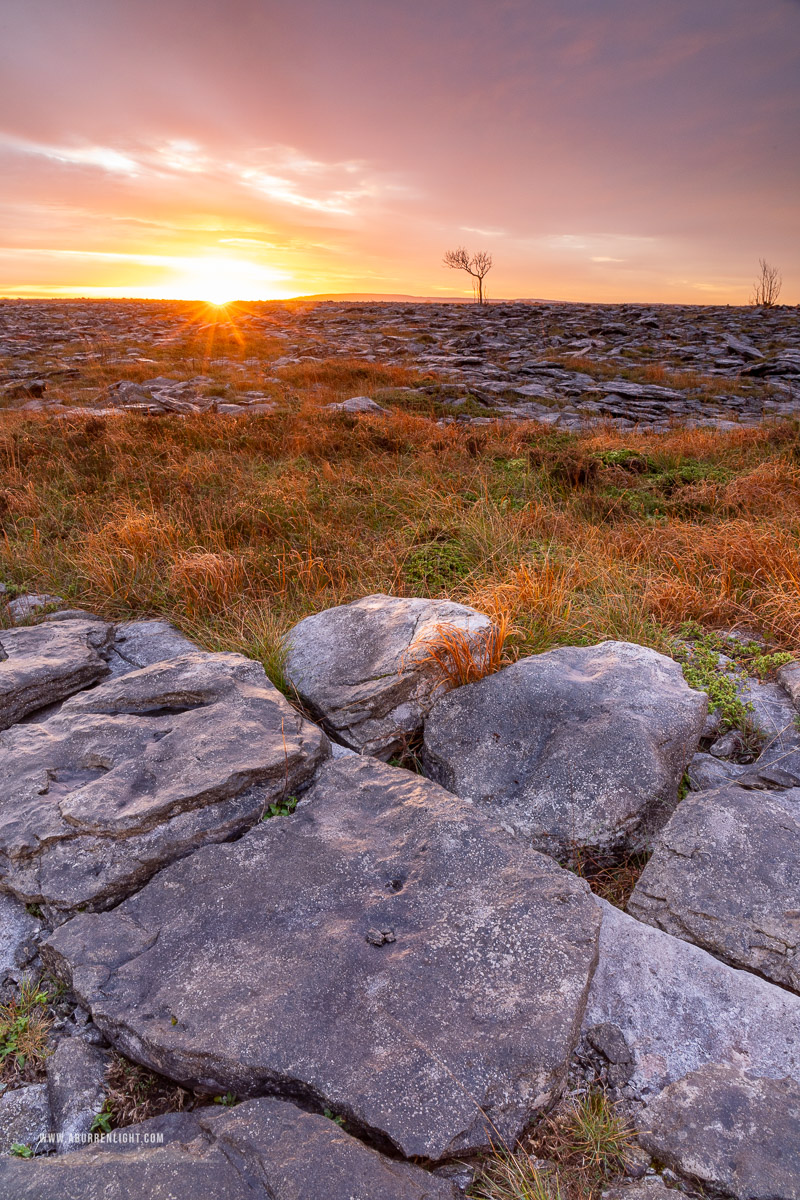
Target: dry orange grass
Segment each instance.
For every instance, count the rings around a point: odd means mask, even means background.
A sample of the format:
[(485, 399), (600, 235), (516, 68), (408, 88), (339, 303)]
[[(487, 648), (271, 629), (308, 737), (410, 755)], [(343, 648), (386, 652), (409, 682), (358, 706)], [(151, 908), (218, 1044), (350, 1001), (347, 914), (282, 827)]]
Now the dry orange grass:
[(800, 436), (790, 424), (724, 433), (677, 430), (664, 435), (601, 433), (572, 437), (533, 425), (442, 426), (399, 409), (382, 419), (320, 413), (320, 395), (336, 394), (329, 374), (324, 383), (307, 385), (296, 411), (224, 421), (212, 415), (185, 418), (56, 419), (9, 412), (0, 425), (0, 576), (8, 584), (54, 593), (114, 617), (162, 614), (212, 647), (245, 650), (264, 659), (278, 678), (280, 634), (307, 613), (373, 592), (448, 595), (506, 620), (510, 629), (503, 648), (485, 647), (487, 663), (503, 653), (530, 653), (558, 643), (620, 638), (668, 649), (674, 630), (688, 617), (713, 626), (748, 625), (793, 651), (800, 635)]
[(419, 648), (419, 652), (415, 656), (415, 664), (429, 666), (440, 678), (443, 686), (453, 688), (477, 681), (497, 671), (511, 659), (503, 653), (509, 632), (509, 622), (506, 614), (498, 614), (489, 628), (471, 632), (449, 623), (440, 624), (436, 630)]
[(229, 553), (217, 553), (199, 550), (179, 553), (170, 565), (169, 574), (170, 585), (176, 595), (183, 597), (187, 613), (192, 619), (210, 607), (227, 607), (236, 603), (237, 599), (243, 595), (247, 581), (245, 565), (241, 558)]

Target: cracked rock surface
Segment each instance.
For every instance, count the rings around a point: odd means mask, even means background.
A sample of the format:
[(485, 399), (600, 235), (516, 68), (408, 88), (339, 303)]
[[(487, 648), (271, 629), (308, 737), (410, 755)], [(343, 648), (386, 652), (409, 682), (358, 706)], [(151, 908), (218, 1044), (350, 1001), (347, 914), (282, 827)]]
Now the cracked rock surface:
[(702, 949), (637, 920), (599, 899), (602, 916), (599, 957), (584, 1018), (585, 1031), (601, 1023), (615, 1024), (633, 1052), (634, 1068), (630, 1080), (633, 1092), (647, 1102), (669, 1084), (706, 1063), (734, 1061), (758, 1075), (777, 1078), (789, 1076), (800, 1083), (800, 997), (751, 974), (726, 965)]
[(349, 1136), (332, 1121), (275, 1099), (257, 1099), (228, 1110), (201, 1109), (195, 1112), (170, 1114), (127, 1128), (117, 1141), (111, 1139), (67, 1155), (28, 1161), (0, 1160), (0, 1194), (19, 1200), (198, 1200), (199, 1196), (215, 1200), (451, 1200), (459, 1195), (453, 1186), (410, 1164), (392, 1161)]
[(597, 646), (561, 648), (524, 659), (484, 679), (451, 692), (434, 705), (425, 723), (423, 758), (427, 772), (449, 790), (495, 810), (497, 819), (529, 836), (538, 849), (559, 855), (573, 845), (609, 846), (638, 843), (644, 835), (664, 823), (676, 804), (679, 780), (696, 747), (706, 716), (706, 694), (689, 689), (676, 662), (646, 647), (620, 642), (604, 642)]
[(110, 649), (115, 628), (107, 622), (75, 619), (10, 629), (0, 629), (0, 730), (7, 728), (36, 710), (58, 701), (99, 680), (110, 672), (102, 651)]
[(750, 969), (781, 985), (800, 992), (800, 788), (757, 792), (731, 786), (687, 796), (656, 841), (654, 852), (636, 884), (627, 910), (639, 919), (702, 947), (731, 965)]
[(800, 1085), (794, 1080), (759, 1077), (731, 1063), (706, 1065), (668, 1086), (648, 1108), (649, 1128), (640, 1134), (640, 1143), (661, 1161), (675, 1167), (704, 1184), (723, 1191), (739, 1200), (800, 1200)]
[[(403, 1153), (433, 1160), (478, 1150), (499, 1136), (512, 1142), (561, 1088), (580, 1025), (597, 949), (599, 911), (586, 884), (429, 781), (370, 759), (353, 756), (326, 764), (294, 815), (262, 823), (233, 845), (207, 847), (158, 874), (143, 890), (110, 913), (80, 915), (56, 931), (44, 948), (48, 960), (88, 1007), (98, 1028), (124, 1053), (180, 1082), (206, 1091), (308, 1097)], [(392, 935), (372, 941), (370, 930)]]
[(54, 717), (37, 724), (19, 725), (0, 733), (0, 864), (5, 888), (26, 902), (37, 902), (60, 914), (83, 906), (106, 906), (134, 890), (162, 866), (209, 841), (222, 840), (244, 830), (262, 815), (268, 803), (305, 784), (328, 751), (327, 741), (319, 729), (299, 715), (267, 679), (262, 666), (239, 655), (195, 652), (111, 679), (66, 701)]
[(355, 750), (385, 758), (403, 747), (410, 736), (421, 729), (423, 718), (436, 696), (446, 689), (443, 678), (433, 662), (425, 660), (426, 644), (441, 626), (459, 629), (469, 638), (490, 631), (490, 619), (476, 610), (449, 601), (394, 597), (377, 594), (314, 614), (298, 623), (287, 637), (286, 677), (302, 699), (337, 739)]
[[(800, 1178), (796, 1158), (796, 1119), (791, 1110), (800, 1089), (800, 997), (748, 972), (732, 968), (700, 948), (641, 922), (602, 901), (597, 901), (603, 913), (598, 962), (584, 1016), (583, 1033), (590, 1038), (600, 1027), (607, 1036), (612, 1026), (631, 1054), (623, 1094), (632, 1104), (632, 1120), (646, 1149), (687, 1176), (700, 1178), (738, 1197), (796, 1200)], [(792, 1164), (783, 1175), (764, 1172), (763, 1181), (783, 1180), (773, 1191), (736, 1190), (727, 1171), (737, 1146), (740, 1162), (763, 1163), (754, 1144), (762, 1135), (776, 1163)], [(706, 1173), (697, 1165), (711, 1162)], [(780, 1101), (782, 1108), (768, 1111)]]
[(116, 627), (112, 654), (110, 659), (111, 673), (117, 675), (122, 674), (188, 653), (197, 652), (198, 647), (166, 621), (156, 620), (123, 622)]
[[(472, 1169), (457, 1162), (503, 1138), (510, 1145), (572, 1082), (601, 1083), (623, 1104), (649, 1153), (673, 1170), (618, 1187), (619, 1198), (660, 1200), (666, 1181), (746, 1200), (800, 1200), (800, 995), (796, 995), (800, 839), (795, 710), (780, 686), (736, 675), (765, 745), (760, 754), (705, 714), (705, 695), (687, 689), (677, 664), (643, 647), (614, 643), (550, 651), (442, 697), (424, 659), (429, 633), (450, 622), (478, 640), (490, 629), (488, 617), (448, 602), (370, 597), (300, 623), (312, 632), (296, 652), (325, 703), (314, 704), (341, 746), (289, 705), (257, 663), (238, 655), (204, 653), (165, 621), (110, 623), (72, 610), (45, 616), (41, 625), (0, 631), (0, 695), (13, 721), (0, 735), (0, 1001), (16, 1000), (44, 965), (73, 987), (36, 1006), (51, 1025), (48, 1057), (0, 1095), (0, 1144), (24, 1142), (37, 1154), (31, 1161), (0, 1157), (0, 1195), (22, 1200), (194, 1200), (198, 1195), (271, 1200), (453, 1200)], [(82, 1148), (46, 1136), (86, 1137), (106, 1097), (109, 1044), (132, 1060), (206, 1096), (231, 1092), (245, 1103), (176, 1112), (121, 1132), (123, 1140)], [(656, 845), (629, 903), (638, 920), (596, 899), (585, 882), (530, 845), (561, 851), (580, 836), (599, 847)], [(379, 761), (426, 719), (427, 763), (454, 789)], [(680, 771), (689, 758), (693, 792), (675, 808)], [(796, 682), (793, 662), (779, 676), (790, 694)], [(304, 1110), (333, 1112), (346, 1127)]]

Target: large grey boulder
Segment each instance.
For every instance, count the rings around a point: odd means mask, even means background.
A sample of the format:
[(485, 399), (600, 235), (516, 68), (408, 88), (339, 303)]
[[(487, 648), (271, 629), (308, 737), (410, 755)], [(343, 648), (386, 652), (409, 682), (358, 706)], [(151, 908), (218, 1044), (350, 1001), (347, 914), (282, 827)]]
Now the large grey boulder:
[(489, 618), (473, 609), (448, 601), (374, 595), (312, 615), (298, 623), (287, 636), (286, 677), (306, 705), (337, 740), (358, 751), (385, 759), (405, 745), (409, 737), (421, 729), (423, 718), (435, 698), (448, 687), (434, 663), (425, 660), (426, 645), (441, 626), (455, 627), (472, 638), (487, 635), (492, 625)]
[(781, 791), (752, 791), (731, 786), (686, 797), (656, 841), (654, 852), (634, 888), (627, 910), (637, 918), (706, 949), (732, 965), (750, 969), (779, 984), (800, 992), (800, 788)]
[(512, 1143), (538, 1111), (559, 1095), (578, 1032), (595, 958), (600, 915), (586, 884), (429, 781), (360, 755), (326, 763), (295, 814), (260, 824), (234, 844), (204, 848), (158, 874), (143, 890), (109, 913), (80, 915), (56, 931), (42, 951), (51, 967), (70, 984), (102, 1033), (125, 1054), (192, 1088), (247, 1096), (274, 1093), (323, 1105), (405, 1154), (435, 1160), (484, 1148), (499, 1137)]
[[(759, 1077), (778, 1079), (788, 1076), (800, 1084), (800, 998), (752, 974), (728, 966), (700, 948), (634, 919), (603, 901), (597, 901), (603, 913), (598, 962), (584, 1016), (584, 1031), (603, 1023), (616, 1025), (631, 1051), (634, 1066), (628, 1087), (648, 1104), (670, 1084), (709, 1063), (733, 1063)], [(644, 1109), (640, 1128), (647, 1128), (648, 1110)]]
[(41, 724), (18, 725), (0, 734), (0, 867), (5, 887), (26, 902), (38, 902), (58, 912), (107, 905), (130, 893), (165, 864), (210, 841), (223, 840), (243, 831), (263, 814), (268, 804), (304, 786), (328, 751), (327, 739), (317, 727), (301, 717), (267, 679), (262, 666), (237, 654), (189, 654), (112, 679), (65, 702), (57, 714)]
[(623, 642), (607, 642), (591, 647), (567, 647), (531, 657), (438, 699), (425, 723), (423, 760), (428, 773), (453, 792), (495, 809), (499, 820), (531, 838), (536, 848), (560, 855), (576, 844), (605, 847), (627, 843), (637, 845), (666, 820), (677, 802), (678, 783), (697, 743), (706, 716), (707, 696), (687, 688), (679, 664), (648, 648)]
[(106, 676), (109, 670), (104, 652), (109, 649), (113, 636), (113, 626), (102, 621), (76, 619), (11, 629), (0, 629), (0, 730), (5, 729), (32, 712), (62, 699)]
[(800, 1085), (793, 1079), (759, 1078), (731, 1063), (705, 1065), (667, 1087), (647, 1109), (648, 1128), (639, 1135), (640, 1142), (657, 1159), (707, 1185), (739, 1200), (800, 1200)]
[(193, 1112), (172, 1114), (119, 1130), (100, 1143), (69, 1155), (28, 1161), (0, 1160), (0, 1194), (17, 1200), (199, 1200), (343, 1200), (457, 1200), (454, 1186), (411, 1164), (391, 1160), (360, 1143), (327, 1118), (305, 1112), (286, 1102), (259, 1098), (227, 1110), (201, 1109)]

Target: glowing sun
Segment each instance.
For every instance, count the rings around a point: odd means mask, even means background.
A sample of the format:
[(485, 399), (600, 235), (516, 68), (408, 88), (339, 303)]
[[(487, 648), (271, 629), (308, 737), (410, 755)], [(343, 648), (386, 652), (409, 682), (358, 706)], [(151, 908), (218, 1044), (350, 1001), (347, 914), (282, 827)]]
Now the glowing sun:
[(204, 301), (219, 307), (237, 300), (266, 300), (278, 298), (281, 293), (280, 282), (284, 277), (280, 271), (243, 259), (210, 255), (205, 257), (183, 260), (174, 284), (170, 289), (174, 294), (174, 298)]

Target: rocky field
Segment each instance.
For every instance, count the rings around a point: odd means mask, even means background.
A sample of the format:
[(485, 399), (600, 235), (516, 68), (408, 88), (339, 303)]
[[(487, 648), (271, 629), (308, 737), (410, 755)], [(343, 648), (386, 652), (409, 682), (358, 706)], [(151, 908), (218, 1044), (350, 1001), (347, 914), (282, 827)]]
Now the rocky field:
[(347, 360), (412, 370), (414, 386), (373, 398), (380, 404), (427, 411), (435, 401), (444, 420), (530, 419), (573, 431), (602, 421), (622, 429), (649, 428), (752, 425), (768, 417), (796, 415), (800, 409), (800, 320), (797, 308), (755, 308), (560, 304), (434, 305), (320, 303), (250, 304), (217, 310), (166, 302), (6, 302), (0, 303), (0, 390), (5, 405), (61, 413), (77, 404), (114, 411), (121, 407), (142, 412), (269, 411), (266, 405), (293, 403), (292, 387), (317, 364)]
[[(286, 636), (285, 674), (293, 705), (269, 682), (262, 665), (241, 655), (203, 652), (163, 621), (114, 623), (68, 608), (0, 633), (0, 812), (3, 1092), (0, 1098), (1, 1194), (17, 1197), (219, 1196), (385, 1200), (538, 1195), (500, 1190), (510, 1163), (542, 1197), (593, 1196), (612, 1183), (620, 1200), (659, 1200), (668, 1184), (687, 1194), (791, 1199), (800, 1195), (800, 973), (798, 969), (800, 738), (792, 696), (800, 695), (800, 665), (779, 659), (778, 682), (764, 683), (735, 664), (761, 647), (728, 634), (718, 666), (748, 711), (749, 745), (727, 731), (731, 712), (689, 686), (678, 663), (646, 647), (615, 641), (553, 650), (485, 675), (480, 667), (497, 629), (485, 614), (451, 602), (377, 595), (309, 616)], [(628, 914), (589, 888), (585, 862), (622, 866)], [(395, 755), (417, 737), (421, 749), (417, 770), (399, 767)], [(454, 687), (453, 671), (467, 650), (478, 678)], [(8, 618), (31, 620), (41, 601), (16, 599)], [(687, 642), (689, 663), (703, 653)]]
[(23, 1200), (323, 1200), (665, 1200), (674, 1193), (717, 1200), (800, 1200), (800, 451), (797, 311), (555, 305), (244, 304), (220, 312), (182, 304), (8, 302), (0, 305), (0, 1057), (0, 1196)]

